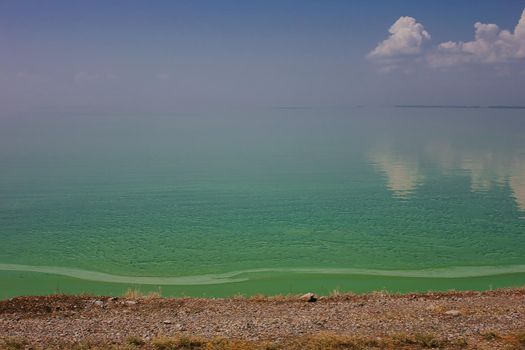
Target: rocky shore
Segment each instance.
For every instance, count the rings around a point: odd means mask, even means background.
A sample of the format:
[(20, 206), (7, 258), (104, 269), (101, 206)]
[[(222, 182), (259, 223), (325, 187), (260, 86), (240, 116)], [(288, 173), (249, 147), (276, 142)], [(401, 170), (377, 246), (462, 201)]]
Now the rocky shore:
[(336, 294), (326, 297), (304, 296), (233, 298), (221, 299), (161, 298), (153, 296), (102, 297), (57, 295), (44, 297), (21, 297), (0, 301), (0, 348), (5, 349), (92, 349), (284, 349), (410, 349), (423, 348), (468, 349), (525, 349), (525, 289), (507, 289), (487, 292), (453, 292), (397, 295), (385, 293), (373, 293), (364, 295)]

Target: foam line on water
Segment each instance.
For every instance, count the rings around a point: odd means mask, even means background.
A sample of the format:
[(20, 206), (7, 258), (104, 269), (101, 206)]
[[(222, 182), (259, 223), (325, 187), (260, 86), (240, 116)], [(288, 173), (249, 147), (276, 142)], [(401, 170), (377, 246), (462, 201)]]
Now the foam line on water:
[(359, 275), (385, 277), (430, 278), (464, 278), (481, 277), (515, 273), (525, 273), (525, 265), (487, 266), (471, 266), (408, 270), (389, 270), (354, 268), (268, 268), (234, 271), (224, 273), (187, 276), (155, 277), (151, 276), (129, 276), (117, 275), (100, 272), (64, 267), (23, 265), (15, 264), (0, 264), (0, 270), (7, 271), (34, 272), (52, 274), (99, 282), (132, 284), (153, 285), (208, 285), (241, 282), (256, 278), (258, 274), (267, 273), (321, 274), (344, 275)]

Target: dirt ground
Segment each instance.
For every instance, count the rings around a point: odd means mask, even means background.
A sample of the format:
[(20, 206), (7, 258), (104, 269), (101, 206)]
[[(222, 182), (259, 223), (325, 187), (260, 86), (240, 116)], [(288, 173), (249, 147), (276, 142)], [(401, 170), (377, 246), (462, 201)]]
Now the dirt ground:
[(319, 298), (316, 302), (309, 302), (297, 297), (265, 297), (213, 299), (179, 298), (162, 298), (151, 296), (122, 297), (64, 296), (21, 297), (0, 301), (0, 348), (12, 349), (73, 348), (217, 349), (248, 349), (252, 348), (279, 349), (368, 349), (385, 348), (398, 349), (411, 348), (525, 349), (525, 288), (481, 292), (454, 292), (398, 295), (383, 293), (360, 295), (345, 294)]

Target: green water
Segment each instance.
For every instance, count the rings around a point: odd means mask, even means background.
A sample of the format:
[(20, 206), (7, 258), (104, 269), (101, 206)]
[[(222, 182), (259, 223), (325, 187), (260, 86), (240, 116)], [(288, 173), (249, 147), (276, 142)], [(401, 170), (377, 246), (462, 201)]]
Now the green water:
[(320, 292), (325, 293), (337, 288), (357, 292), (384, 289), (400, 292), (447, 289), (482, 289), (525, 285), (525, 112), (518, 110), (483, 109), (321, 108), (313, 109), (278, 109), (190, 114), (97, 116), (85, 115), (2, 117), (0, 121), (0, 298), (26, 294), (75, 293), (120, 294), (127, 289), (162, 290), (163, 295), (222, 296), (235, 294)]

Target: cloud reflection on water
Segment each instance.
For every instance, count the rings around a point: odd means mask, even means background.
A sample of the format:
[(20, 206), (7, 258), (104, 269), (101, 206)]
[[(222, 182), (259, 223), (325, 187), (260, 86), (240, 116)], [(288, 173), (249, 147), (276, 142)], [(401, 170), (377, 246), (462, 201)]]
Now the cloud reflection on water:
[[(525, 211), (525, 153), (518, 150), (506, 151), (494, 149), (486, 150), (470, 150), (453, 147), (450, 143), (429, 141), (422, 149), (421, 156), (431, 165), (436, 165), (439, 170), (448, 174), (467, 174), (470, 178), (470, 191), (475, 192), (487, 192), (495, 188), (508, 186), (512, 192), (513, 198), (521, 211)], [(387, 179), (387, 187), (395, 197), (408, 198), (414, 194), (417, 189), (429, 176), (424, 171), (435, 171), (433, 166), (424, 168), (420, 165), (415, 155), (403, 154), (396, 149), (385, 147), (375, 147), (370, 153), (369, 158), (374, 167), (384, 174)]]
[(525, 159), (520, 159), (515, 162), (514, 166), (512, 169), (512, 173), (509, 177), (509, 184), (513, 191), (514, 197), (518, 205), (522, 211), (525, 211)]
[(396, 197), (403, 198), (408, 198), (424, 180), (424, 177), (420, 171), (416, 160), (412, 159), (390, 151), (386, 148), (382, 148), (373, 150), (370, 156), (370, 159), (372, 163), (378, 170), (386, 175), (387, 179), (387, 187)]

